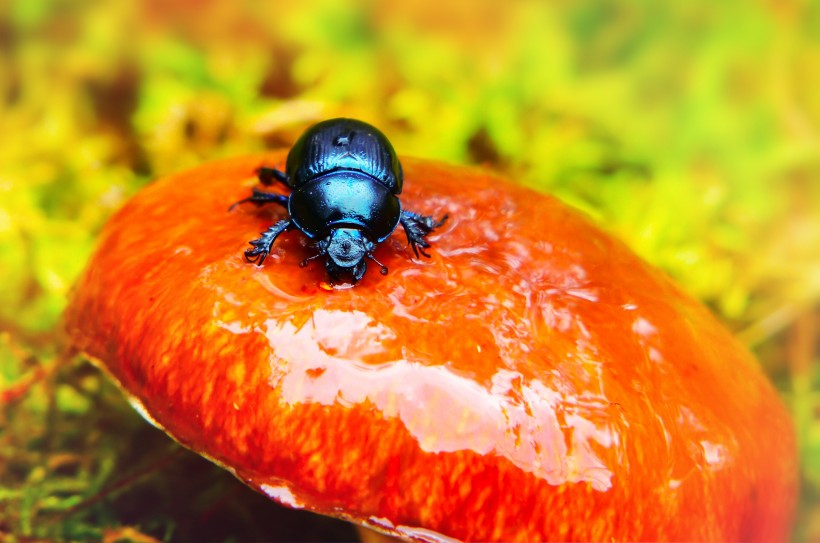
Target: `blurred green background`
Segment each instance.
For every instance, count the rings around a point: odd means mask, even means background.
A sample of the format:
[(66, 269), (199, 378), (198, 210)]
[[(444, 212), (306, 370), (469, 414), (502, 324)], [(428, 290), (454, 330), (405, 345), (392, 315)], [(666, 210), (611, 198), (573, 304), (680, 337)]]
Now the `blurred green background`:
[(81, 360), (60, 363), (59, 319), (71, 284), (86, 262), (102, 223), (126, 199), (152, 178), (215, 158), (289, 145), (307, 124), (334, 116), (356, 116), (382, 127), (402, 154), (484, 166), (580, 207), (711, 307), (757, 355), (795, 417), (801, 449), (802, 487), (795, 541), (820, 541), (820, 91), (820, 1), (702, 0), (656, 2), (562, 1), (337, 2), (318, 0), (282, 3), (222, 0), (0, 0), (0, 535), (5, 540), (136, 540), (351, 539), (351, 531), (304, 514), (296, 520), (145, 425), (98, 372)]

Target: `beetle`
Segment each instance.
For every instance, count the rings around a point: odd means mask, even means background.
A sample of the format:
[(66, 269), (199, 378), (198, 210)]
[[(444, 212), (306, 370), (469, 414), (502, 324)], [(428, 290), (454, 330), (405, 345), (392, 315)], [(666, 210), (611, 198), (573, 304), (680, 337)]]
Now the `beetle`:
[(315, 124), (304, 132), (289, 151), (284, 172), (264, 165), (257, 170), (258, 182), (267, 187), (279, 182), (291, 189), (289, 197), (254, 188), (251, 196), (235, 203), (231, 208), (248, 201), (258, 206), (273, 203), (286, 207), (289, 217), (280, 220), (249, 242), (252, 247), (243, 252), (247, 261), (263, 264), (279, 234), (296, 228), (313, 241), (318, 253), (302, 261), (299, 266), (305, 266), (309, 260), (326, 256), (326, 269), (332, 281), (348, 275), (354, 284), (361, 280), (367, 269), (366, 258), (375, 261), (383, 275), (388, 274), (388, 268), (374, 258), (373, 251), (401, 224), (416, 256), (431, 257), (424, 249), (431, 247), (425, 237), (447, 220), (446, 214), (439, 220), (403, 209), (398, 196), (402, 190), (403, 172), (397, 155), (387, 137), (376, 128), (362, 121), (339, 117)]

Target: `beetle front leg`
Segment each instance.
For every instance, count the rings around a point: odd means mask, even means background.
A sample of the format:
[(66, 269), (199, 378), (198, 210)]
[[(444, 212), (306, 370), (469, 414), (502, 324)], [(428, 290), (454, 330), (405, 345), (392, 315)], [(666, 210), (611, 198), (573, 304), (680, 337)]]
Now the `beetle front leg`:
[(407, 211), (402, 211), (400, 222), (404, 229), (407, 236), (408, 241), (416, 256), (418, 258), (420, 254), (430, 259), (430, 255), (423, 250), (430, 247), (430, 245), (425, 238), (433, 230), (443, 225), (449, 215), (444, 215), (441, 220), (437, 221), (432, 216), (426, 216)]
[(266, 230), (260, 237), (249, 242), (254, 248), (248, 249), (244, 252), (245, 257), (248, 262), (255, 262), (261, 266), (270, 252), (273, 244), (279, 235), (293, 227), (293, 222), (289, 219), (284, 219), (279, 221)]
[(229, 211), (231, 211), (237, 206), (243, 203), (249, 202), (259, 206), (269, 203), (275, 203), (281, 205), (287, 209), (289, 197), (282, 195), (265, 192), (253, 187), (251, 196), (236, 202), (230, 206)]
[(257, 176), (261, 184), (268, 186), (272, 185), (274, 181), (278, 181), (288, 186), (288, 178), (286, 174), (278, 169), (265, 166), (261, 166), (256, 170)]

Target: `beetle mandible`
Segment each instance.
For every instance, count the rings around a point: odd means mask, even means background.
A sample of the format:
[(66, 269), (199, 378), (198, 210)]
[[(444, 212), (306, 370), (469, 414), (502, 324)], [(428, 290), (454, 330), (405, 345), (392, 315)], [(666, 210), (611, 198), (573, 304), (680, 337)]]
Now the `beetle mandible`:
[(445, 222), (446, 214), (439, 220), (403, 209), (398, 196), (402, 191), (403, 173), (397, 155), (387, 137), (372, 125), (354, 119), (338, 118), (321, 122), (307, 129), (294, 145), (287, 156), (285, 172), (264, 165), (256, 171), (261, 185), (269, 186), (278, 180), (292, 190), (288, 197), (254, 188), (251, 196), (237, 202), (231, 208), (246, 201), (258, 205), (275, 203), (287, 208), (289, 217), (278, 221), (250, 243), (253, 247), (243, 253), (249, 262), (263, 263), (278, 236), (284, 232), (296, 228), (313, 241), (318, 253), (302, 261), (301, 267), (314, 258), (326, 256), (326, 270), (333, 281), (349, 274), (354, 284), (361, 280), (367, 268), (365, 259), (370, 259), (380, 266), (382, 275), (387, 275), (388, 269), (373, 257), (373, 252), (401, 223), (416, 257), (429, 255), (423, 250), (431, 246), (425, 237)]

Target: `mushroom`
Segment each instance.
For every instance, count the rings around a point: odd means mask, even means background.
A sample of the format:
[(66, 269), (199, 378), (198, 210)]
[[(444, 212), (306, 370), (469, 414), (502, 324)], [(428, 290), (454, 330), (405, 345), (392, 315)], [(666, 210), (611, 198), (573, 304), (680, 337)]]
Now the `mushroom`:
[(298, 232), (283, 234), (262, 267), (243, 260), (246, 242), (272, 223), (281, 210), (249, 206), (227, 209), (248, 194), (259, 165), (283, 167), (284, 152), (211, 163), (155, 182), (131, 199), (104, 227), (98, 249), (73, 294), (65, 319), (72, 343), (113, 377), (140, 413), (180, 443), (215, 462), (258, 491), (283, 504), (349, 520), (388, 535), (419, 541), (654, 540), (784, 541), (789, 535), (796, 495), (795, 435), (786, 410), (752, 357), (706, 309), (583, 216), (554, 199), (477, 170), (406, 159), (404, 201), (427, 214), (449, 214), (451, 220), (431, 236), (431, 259), (416, 259), (402, 235), (395, 233), (374, 254), (391, 270), (386, 277), (371, 271), (352, 289), (329, 285), (322, 263), (298, 264), (315, 252)]

